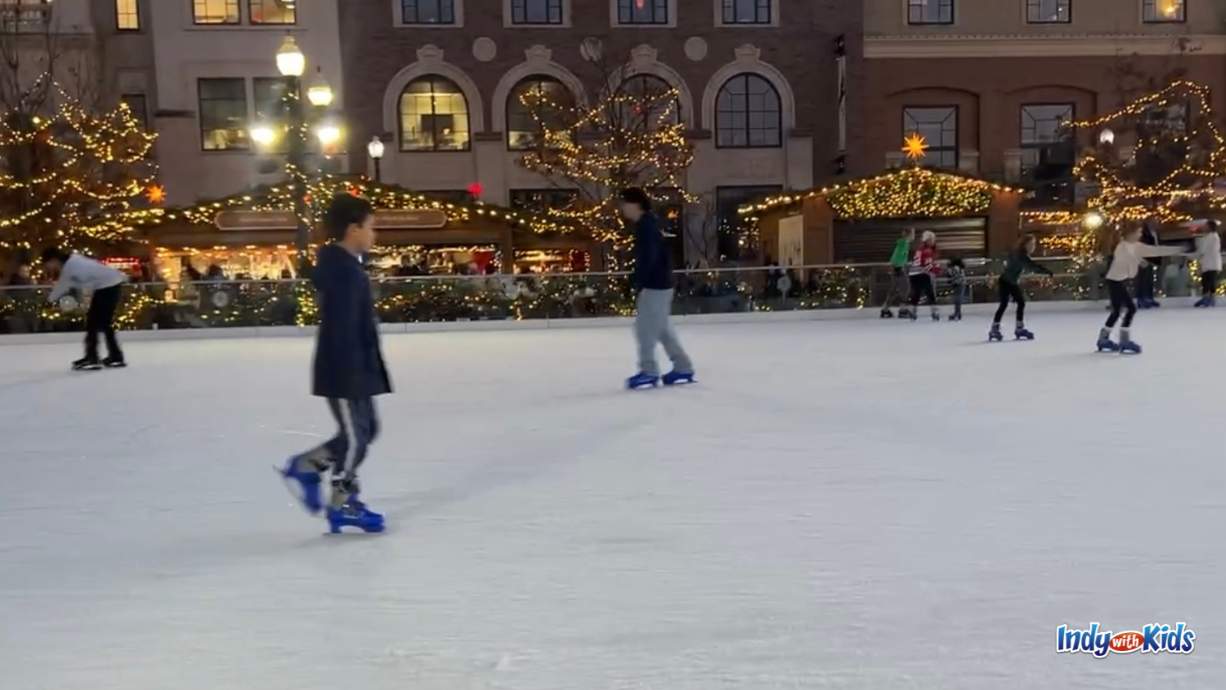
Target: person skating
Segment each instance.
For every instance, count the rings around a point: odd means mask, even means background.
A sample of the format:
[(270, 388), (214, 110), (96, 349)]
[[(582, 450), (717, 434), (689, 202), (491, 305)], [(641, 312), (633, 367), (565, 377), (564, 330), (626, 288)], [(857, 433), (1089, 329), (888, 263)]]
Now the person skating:
[[(1138, 273), (1135, 286), (1137, 308), (1142, 309), (1160, 308), (1161, 304), (1155, 299), (1156, 286), (1162, 266), (1161, 261), (1148, 259), (1141, 263)], [(1143, 223), (1140, 239), (1142, 244), (1150, 246), (1159, 246), (1159, 240), (1154, 222), (1148, 219)]]
[(1218, 220), (1207, 220), (1195, 224), (1194, 228), (1198, 234), (1196, 240), (1196, 256), (1201, 274), (1202, 284), (1202, 297), (1193, 306), (1207, 308), (1216, 307), (1216, 293), (1218, 281), (1222, 267), (1220, 229)]
[(671, 322), (671, 309), (673, 293), (671, 258), (649, 198), (642, 189), (630, 188), (620, 192), (621, 213), (628, 222), (635, 226), (635, 264), (632, 282), (637, 291), (635, 333), (638, 345), (639, 372), (627, 380), (626, 385), (630, 390), (656, 386), (661, 380), (655, 353), (657, 345), (662, 345), (673, 366), (673, 370), (663, 376), (663, 384), (670, 385), (695, 382), (693, 364), (681, 344)]
[[(56, 248), (48, 248), (42, 254), (43, 267), (50, 273), (58, 275), (58, 279), (47, 300), (54, 304), (71, 290), (93, 291), (86, 318), (85, 357), (72, 363), (73, 370), (97, 370), (103, 368), (121, 368), (126, 366), (124, 355), (118, 343), (113, 323), (114, 315), (120, 301), (122, 285), (127, 282), (127, 276), (121, 271), (100, 262), (77, 253), (68, 254)], [(105, 338), (108, 356), (103, 360), (98, 359), (98, 337), (101, 333)]]
[(893, 318), (892, 308), (896, 303), (900, 308), (899, 315), (902, 319), (909, 315), (907, 306), (910, 293), (910, 285), (907, 268), (910, 257), (911, 246), (915, 238), (915, 231), (912, 227), (903, 230), (900, 236), (896, 241), (890, 260), (892, 282), (880, 314), (881, 318)]
[(1015, 248), (1009, 253), (1004, 270), (998, 280), (999, 304), (989, 334), (989, 341), (1002, 341), (1001, 322), (1011, 300), (1016, 304), (1016, 323), (1014, 335), (1017, 339), (1034, 340), (1034, 334), (1025, 328), (1024, 321), (1026, 302), (1024, 291), (1020, 288), (1020, 278), (1022, 273), (1027, 270), (1051, 276), (1050, 270), (1034, 261), (1031, 257), (1037, 247), (1037, 239), (1032, 235), (1028, 235), (1020, 239)]
[(959, 258), (952, 258), (946, 269), (946, 274), (952, 289), (954, 312), (949, 316), (949, 321), (962, 321), (962, 307), (967, 298), (968, 288), (966, 280), (965, 263)]
[[(1131, 354), (1141, 354), (1142, 347), (1130, 338), (1130, 330), (1137, 306), (1128, 290), (1128, 282), (1134, 279), (1147, 258), (1181, 254), (1180, 248), (1147, 245), (1141, 242), (1141, 227), (1134, 227), (1123, 236), (1114, 249), (1106, 280), (1110, 297), (1111, 311), (1104, 328), (1100, 330), (1097, 346), (1098, 351), (1115, 351)], [(1125, 312), (1120, 331), (1120, 339), (1118, 343), (1111, 340), (1111, 334), (1119, 319), (1121, 311)]]
[(921, 297), (925, 298), (931, 309), (931, 316), (934, 321), (940, 319), (939, 309), (936, 302), (935, 281), (941, 270), (937, 262), (937, 237), (933, 231), (925, 231), (922, 236), (920, 245), (916, 251), (909, 269), (910, 291), (910, 307), (909, 318), (916, 320)]
[(370, 510), (361, 500), (357, 472), (380, 429), (373, 398), (391, 392), (391, 384), (382, 355), (370, 283), (361, 259), (374, 246), (374, 210), (368, 201), (345, 193), (334, 198), (325, 215), (325, 226), (331, 241), (320, 249), (311, 279), (317, 291), (320, 317), (313, 368), (313, 395), (325, 398), (330, 411), (340, 427), (337, 435), (326, 443), (290, 459), (281, 473), (309, 513), (317, 514), (324, 509), (321, 494), (322, 474), (331, 473), (331, 495), (325, 514), (333, 534), (345, 527), (357, 527), (367, 532), (381, 532), (384, 528), (383, 516)]

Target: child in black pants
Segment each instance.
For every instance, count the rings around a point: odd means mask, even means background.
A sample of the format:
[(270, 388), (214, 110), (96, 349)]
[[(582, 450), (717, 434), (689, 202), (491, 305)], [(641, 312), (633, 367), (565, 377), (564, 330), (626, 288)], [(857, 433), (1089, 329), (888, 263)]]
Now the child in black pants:
[[(1116, 246), (1106, 278), (1111, 304), (1111, 312), (1104, 327), (1100, 332), (1097, 344), (1098, 351), (1115, 351), (1140, 355), (1142, 347), (1130, 339), (1130, 330), (1137, 306), (1129, 292), (1127, 283), (1133, 279), (1148, 257), (1171, 256), (1182, 253), (1178, 247), (1155, 246), (1141, 243), (1142, 227), (1135, 227), (1127, 232)], [(1111, 333), (1119, 320), (1122, 311), (1124, 314), (1118, 345), (1110, 339)]]

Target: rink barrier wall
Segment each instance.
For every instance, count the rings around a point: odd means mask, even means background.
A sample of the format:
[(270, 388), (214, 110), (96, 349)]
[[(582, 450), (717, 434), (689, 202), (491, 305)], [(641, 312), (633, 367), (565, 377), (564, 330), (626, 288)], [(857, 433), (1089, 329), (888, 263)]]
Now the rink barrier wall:
[[(593, 318), (387, 323), (380, 325), (380, 332), (385, 335), (450, 332), (498, 332), (569, 329), (630, 328), (634, 317), (599, 317)], [(861, 308), (678, 315), (673, 320), (680, 325), (733, 324), (836, 321), (869, 319), (877, 321), (877, 309), (873, 307)], [(122, 341), (130, 342), (208, 339), (283, 338), (313, 337), (316, 331), (316, 326), (268, 326), (264, 327), (242, 327), (125, 331), (119, 334)], [(0, 337), (0, 345), (28, 345), (78, 343), (84, 338), (80, 331), (30, 334), (11, 334)], [(1056, 301), (1030, 305), (1030, 312), (1102, 312), (1102, 301)], [(995, 304), (976, 304), (963, 307), (964, 314), (987, 318), (997, 309)]]

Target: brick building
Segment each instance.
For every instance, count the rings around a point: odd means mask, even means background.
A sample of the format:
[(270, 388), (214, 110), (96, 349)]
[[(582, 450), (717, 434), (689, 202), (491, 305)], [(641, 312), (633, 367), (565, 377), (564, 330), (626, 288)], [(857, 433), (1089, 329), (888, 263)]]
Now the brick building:
[[(1037, 193), (1031, 204), (1048, 206), (1071, 203), (1075, 187), (1069, 175), (1078, 150), (1090, 144), (1095, 132), (1070, 133), (1058, 123), (1105, 113), (1180, 76), (1203, 82), (1213, 88), (1216, 110), (1226, 105), (1226, 4), (1213, 0), (865, 0), (865, 118), (857, 124), (866, 147), (860, 159), (868, 172), (900, 163), (899, 147), (905, 133), (920, 131), (931, 146), (926, 163), (1031, 187)], [(1170, 117), (1196, 117), (1197, 113), (1173, 112)]]
[[(515, 206), (551, 184), (517, 165), (524, 133), (517, 130), (518, 88), (536, 84), (582, 103), (594, 99), (604, 78), (582, 54), (584, 39), (597, 38), (605, 55), (630, 62), (634, 79), (658, 80), (679, 90), (681, 115), (695, 147), (695, 160), (684, 184), (708, 203), (685, 210), (686, 235), (699, 225), (714, 231), (711, 215), (731, 221), (741, 201), (783, 188), (804, 188), (833, 175), (841, 147), (839, 129), (840, 108), (835, 38), (846, 35), (851, 58), (847, 66), (852, 80), (859, 78), (860, 5), (842, 0), (348, 0), (340, 5), (340, 27), (350, 159), (355, 162), (366, 158), (366, 143), (375, 135), (386, 141), (383, 180), (419, 190), (461, 193), (475, 182), (482, 184), (486, 201)], [(850, 122), (858, 121), (859, 95), (853, 90), (844, 112)], [(715, 253), (689, 247), (684, 250), (689, 261)]]

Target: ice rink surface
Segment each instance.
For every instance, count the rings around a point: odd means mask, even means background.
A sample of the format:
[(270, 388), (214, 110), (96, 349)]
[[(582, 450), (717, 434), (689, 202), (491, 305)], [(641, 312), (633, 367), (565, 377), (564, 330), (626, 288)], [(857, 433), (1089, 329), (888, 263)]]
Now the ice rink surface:
[[(958, 324), (843, 321), (685, 326), (681, 334), (698, 363), (701, 386), (630, 394), (619, 388), (634, 367), (628, 329), (390, 335), (383, 343), (398, 392), (379, 401), (385, 429), (363, 471), (367, 500), (389, 517), (388, 534), (334, 537), (292, 504), (270, 467), (334, 430), (323, 403), (308, 396), (309, 339), (130, 342), (128, 370), (73, 375), (65, 371), (77, 345), (0, 346), (0, 686), (14, 690), (685, 690), (831, 688), (904, 690), (1219, 688), (1226, 670), (1224, 391), (1226, 314), (1170, 308), (1140, 315), (1135, 333), (1147, 353), (1133, 359), (1091, 352), (1101, 313), (1046, 313), (1036, 304), (1029, 324), (1040, 340), (987, 345), (983, 316)], [(1199, 635), (1192, 655), (1057, 656), (1056, 626), (1087, 627), (1094, 620), (1115, 631), (1185, 620)]]

